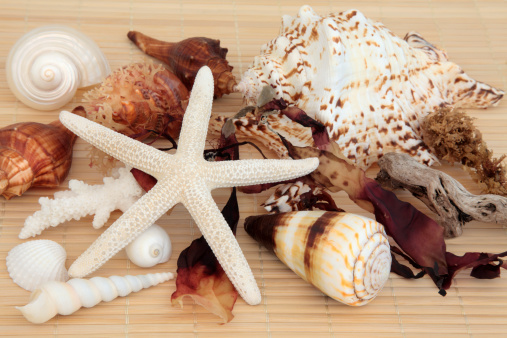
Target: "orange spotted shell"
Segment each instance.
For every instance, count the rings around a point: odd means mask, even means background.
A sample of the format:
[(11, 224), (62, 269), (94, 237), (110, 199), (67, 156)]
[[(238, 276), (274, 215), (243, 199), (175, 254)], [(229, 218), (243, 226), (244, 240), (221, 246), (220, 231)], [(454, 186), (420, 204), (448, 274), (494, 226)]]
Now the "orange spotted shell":
[[(0, 129), (0, 193), (7, 199), (21, 195), (31, 187), (57, 187), (66, 177), (70, 169), (72, 158), (72, 150), (77, 136), (63, 126), (58, 119), (57, 120), (49, 124), (30, 122), (17, 123)], [(85, 114), (81, 107), (74, 109), (74, 113)]]
[(214, 95), (218, 98), (226, 94), (233, 92), (236, 84), (236, 80), (232, 72), (233, 67), (229, 65), (226, 56), (228, 49), (220, 47), (220, 40), (217, 40), (204, 37), (194, 37), (186, 39), (176, 43), (165, 42), (160, 40), (155, 39), (136, 31), (130, 31), (128, 34), (129, 39), (137, 45), (143, 52), (160, 60), (167, 64), (170, 69), (184, 84), (190, 91), (194, 83), (196, 74), (201, 67), (207, 66), (211, 69), (214, 79)]

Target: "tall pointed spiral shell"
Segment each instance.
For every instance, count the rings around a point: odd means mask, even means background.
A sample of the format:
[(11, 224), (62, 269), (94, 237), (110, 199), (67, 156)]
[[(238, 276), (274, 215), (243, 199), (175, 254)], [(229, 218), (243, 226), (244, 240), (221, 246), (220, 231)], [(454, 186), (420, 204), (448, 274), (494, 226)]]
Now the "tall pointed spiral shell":
[(302, 278), (333, 299), (352, 306), (360, 306), (368, 303), (375, 298), (378, 293), (383, 287), (389, 276), (391, 265), (390, 247), (383, 226), (375, 221), (358, 215), (347, 213), (316, 211), (300, 211), (287, 213), (247, 217), (245, 221), (245, 231), (256, 240), (275, 253), (277, 257)]
[(49, 281), (57, 281), (64, 282), (68, 280), (68, 274), (65, 267), (66, 257), (66, 250), (59, 244), (50, 240), (35, 240), (20, 244), (10, 250), (6, 258), (7, 269), (10, 276), (16, 284), (29, 291), (32, 291)]
[(34, 29), (20, 38), (11, 49), (6, 64), (6, 69), (8, 84), (15, 96), (26, 105), (39, 110), (52, 110), (63, 106), (73, 98), (78, 88), (85, 87), (98, 83), (111, 71), (105, 56), (94, 41), (82, 33), (70, 27), (58, 25), (51, 25)]
[(22, 307), (16, 307), (25, 317), (29, 321), (33, 323), (44, 323), (58, 314), (63, 315), (70, 315), (82, 307), (92, 307), (103, 301), (108, 302), (118, 297), (123, 297), (146, 288), (162, 283), (173, 278), (173, 274), (169, 272), (134, 276), (128, 275), (123, 277), (119, 276), (112, 276), (108, 278), (102, 277), (94, 277), (90, 279), (81, 279), (77, 278), (69, 280), (67, 283), (57, 282), (49, 282), (37, 289), (32, 293), (28, 304)]

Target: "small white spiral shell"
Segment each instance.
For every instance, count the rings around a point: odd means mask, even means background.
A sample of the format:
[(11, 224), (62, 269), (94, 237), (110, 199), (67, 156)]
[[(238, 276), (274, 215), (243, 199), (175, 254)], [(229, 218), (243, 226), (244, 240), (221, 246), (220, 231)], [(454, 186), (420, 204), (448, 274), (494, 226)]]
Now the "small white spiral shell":
[(65, 267), (66, 257), (66, 250), (59, 244), (50, 240), (35, 240), (20, 244), (10, 250), (6, 258), (7, 269), (10, 276), (17, 285), (29, 291), (32, 291), (49, 281), (59, 281), (64, 282), (69, 279), (67, 271)]
[(167, 233), (163, 228), (155, 224), (154, 224), (141, 234), (132, 242), (125, 249), (128, 257), (133, 263), (140, 267), (151, 267), (161, 263), (164, 263), (168, 261), (172, 252), (172, 247), (169, 235)]
[(110, 73), (110, 68), (105, 56), (94, 41), (82, 33), (70, 27), (57, 25), (51, 25), (37, 28), (29, 32), (20, 38), (11, 49), (6, 64), (6, 70), (8, 85), (17, 98), (28, 106), (41, 110), (53, 110), (61, 107), (73, 98), (78, 88), (89, 86), (99, 82)]
[(119, 276), (112, 276), (108, 278), (102, 277), (94, 277), (90, 279), (81, 279), (77, 278), (69, 280), (67, 283), (59, 282), (49, 282), (34, 291), (31, 295), (29, 303), (22, 307), (16, 307), (25, 317), (29, 321), (37, 324), (46, 322), (58, 314), (63, 315), (70, 315), (82, 307), (93, 307), (102, 301), (108, 302), (120, 296), (123, 297), (133, 292), (137, 292), (144, 288), (150, 287), (174, 278), (172, 273), (168, 272), (134, 276), (128, 275), (123, 277)]

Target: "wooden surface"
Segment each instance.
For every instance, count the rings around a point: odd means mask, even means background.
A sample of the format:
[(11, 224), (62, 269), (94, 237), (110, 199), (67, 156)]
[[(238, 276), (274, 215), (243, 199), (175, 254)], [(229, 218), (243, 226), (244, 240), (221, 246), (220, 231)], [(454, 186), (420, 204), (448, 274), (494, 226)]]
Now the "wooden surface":
[[(0, 198), (0, 336), (103, 336), (248, 337), (327, 337), (331, 336), (378, 337), (420, 337), (424, 336), (477, 337), (505, 336), (507, 331), (507, 274), (496, 280), (479, 280), (471, 278), (466, 272), (459, 274), (446, 297), (441, 297), (428, 277), (413, 282), (392, 274), (379, 296), (366, 307), (351, 308), (329, 299), (299, 278), (246, 234), (242, 227), (242, 220), (249, 215), (262, 213), (261, 204), (270, 192), (254, 196), (239, 194), (241, 218), (237, 238), (252, 268), (263, 295), (262, 304), (253, 307), (238, 298), (232, 322), (220, 326), (218, 318), (187, 299), (182, 309), (170, 306), (170, 295), (176, 289), (173, 281), (88, 309), (82, 309), (70, 316), (59, 316), (42, 325), (29, 324), (14, 307), (27, 303), (30, 294), (12, 282), (6, 270), (5, 259), (9, 250), (23, 242), (17, 238), (25, 218), (39, 209), (38, 198), (67, 188), (67, 181), (58, 189), (32, 189), (21, 197), (7, 201)], [(128, 30), (137, 30), (166, 41), (176, 41), (193, 36), (217, 37), (229, 51), (227, 57), (238, 77), (248, 68), (261, 46), (277, 35), (282, 14), (296, 15), (303, 1), (161, 1), (79, 0), (53, 1), (0, 0), (0, 126), (23, 121), (49, 122), (56, 119), (59, 111), (40, 112), (29, 108), (15, 99), (6, 83), (5, 64), (9, 50), (18, 38), (33, 28), (53, 23), (65, 24), (80, 30), (96, 41), (107, 57), (112, 69), (146, 58), (126, 37)], [(368, 17), (381, 21), (400, 37), (413, 29), (447, 51), (451, 59), (463, 67), (470, 76), (494, 86), (507, 90), (507, 2), (503, 1), (378, 1), (312, 1), (313, 9), (320, 14), (357, 8)], [(138, 274), (159, 271), (175, 271), (178, 254), (200, 233), (183, 206), (177, 206), (171, 216), (165, 216), (157, 222), (170, 234), (174, 245), (173, 256), (168, 263), (145, 271), (129, 263), (123, 251), (94, 274), (100, 276)], [(500, 252), (507, 250), (507, 229), (502, 225), (473, 222), (465, 227), (463, 237), (447, 241), (448, 250), (458, 254), (468, 251)], [(67, 268), (103, 230), (91, 228), (91, 216), (44, 232), (37, 238), (54, 240), (64, 246), (68, 254)], [(486, 110), (468, 110), (496, 154), (507, 153), (507, 100), (503, 99), (498, 107)], [(88, 145), (79, 139), (75, 147), (73, 166), (69, 177), (95, 184), (102, 182), (102, 174), (88, 166)], [(233, 114), (243, 105), (239, 93), (215, 101), (213, 111), (222, 114)], [(460, 181), (472, 192), (479, 193), (479, 189), (461, 168), (446, 165), (441, 168)], [(342, 194), (335, 194), (336, 203), (348, 211), (370, 216), (351, 202)], [(218, 190), (213, 194), (221, 208), (228, 197), (228, 190)], [(415, 206), (430, 214), (424, 206), (404, 192), (400, 198), (413, 202)], [(81, 102), (83, 90), (64, 108), (70, 110)], [(247, 148), (242, 154), (243, 158), (257, 156)], [(371, 168), (368, 174), (374, 176), (376, 168)], [(110, 223), (121, 214), (115, 212)]]

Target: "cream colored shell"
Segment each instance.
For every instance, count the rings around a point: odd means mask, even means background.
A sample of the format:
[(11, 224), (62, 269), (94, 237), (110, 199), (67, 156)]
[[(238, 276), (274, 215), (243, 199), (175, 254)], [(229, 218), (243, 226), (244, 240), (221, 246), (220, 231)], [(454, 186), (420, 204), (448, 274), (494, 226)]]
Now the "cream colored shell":
[(236, 89), (242, 92), (248, 102), (255, 103), (263, 87), (268, 85), (274, 88), (278, 97), (304, 110), (307, 114), (325, 124), (332, 139), (336, 141), (344, 154), (362, 168), (366, 168), (377, 161), (384, 153), (395, 151), (409, 153), (420, 161), (430, 164), (437, 161), (421, 140), (420, 119), (441, 106), (470, 107), (484, 108), (499, 102), (504, 92), (470, 78), (458, 65), (449, 61), (446, 54), (422, 38), (418, 33), (410, 32), (403, 40), (397, 37), (381, 23), (368, 19), (360, 11), (352, 10), (320, 17), (308, 6), (303, 6), (296, 17), (283, 16), (279, 35), (262, 47), (260, 55), (256, 57), (252, 65), (244, 74)]
[(138, 292), (144, 288), (148, 288), (173, 278), (173, 274), (169, 272), (134, 276), (128, 275), (123, 277), (119, 276), (113, 276), (108, 278), (102, 277), (94, 277), (88, 280), (76, 278), (70, 280), (66, 283), (60, 282), (49, 282), (37, 289), (32, 293), (28, 304), (22, 307), (16, 307), (25, 317), (29, 321), (33, 323), (44, 323), (58, 314), (65, 315), (70, 315), (82, 307), (92, 307), (103, 301), (108, 302), (118, 297), (124, 297), (133, 292)]
[(67, 271), (65, 267), (66, 257), (66, 250), (59, 244), (50, 240), (35, 240), (20, 244), (9, 251), (6, 260), (7, 269), (10, 276), (16, 284), (29, 291), (33, 291), (38, 287), (49, 281), (59, 281), (64, 282), (69, 279)]
[(247, 218), (245, 222), (245, 230), (255, 238), (255, 232), (265, 234), (269, 233), (272, 238), (267, 241), (273, 243), (273, 250), (277, 257), (299, 276), (316, 287), (331, 298), (351, 306), (362, 306), (373, 300), (382, 289), (390, 274), (391, 262), (390, 246), (383, 226), (374, 220), (354, 214), (346, 213), (318, 211), (298, 211), (280, 214), (260, 216), (261, 218), (251, 222)]
[(70, 27), (59, 25), (52, 25), (37, 28), (27, 33), (19, 39), (11, 49), (6, 64), (6, 72), (9, 87), (18, 99), (28, 106), (41, 110), (53, 110), (61, 107), (73, 98), (78, 88), (85, 87), (98, 83), (110, 73), (110, 68), (104, 55), (95, 42), (84, 34)]
[(125, 248), (128, 258), (136, 265), (140, 267), (152, 267), (158, 264), (167, 262), (170, 258), (172, 251), (172, 246), (170, 238), (166, 231), (157, 224), (154, 224), (137, 237), (129, 244)]

